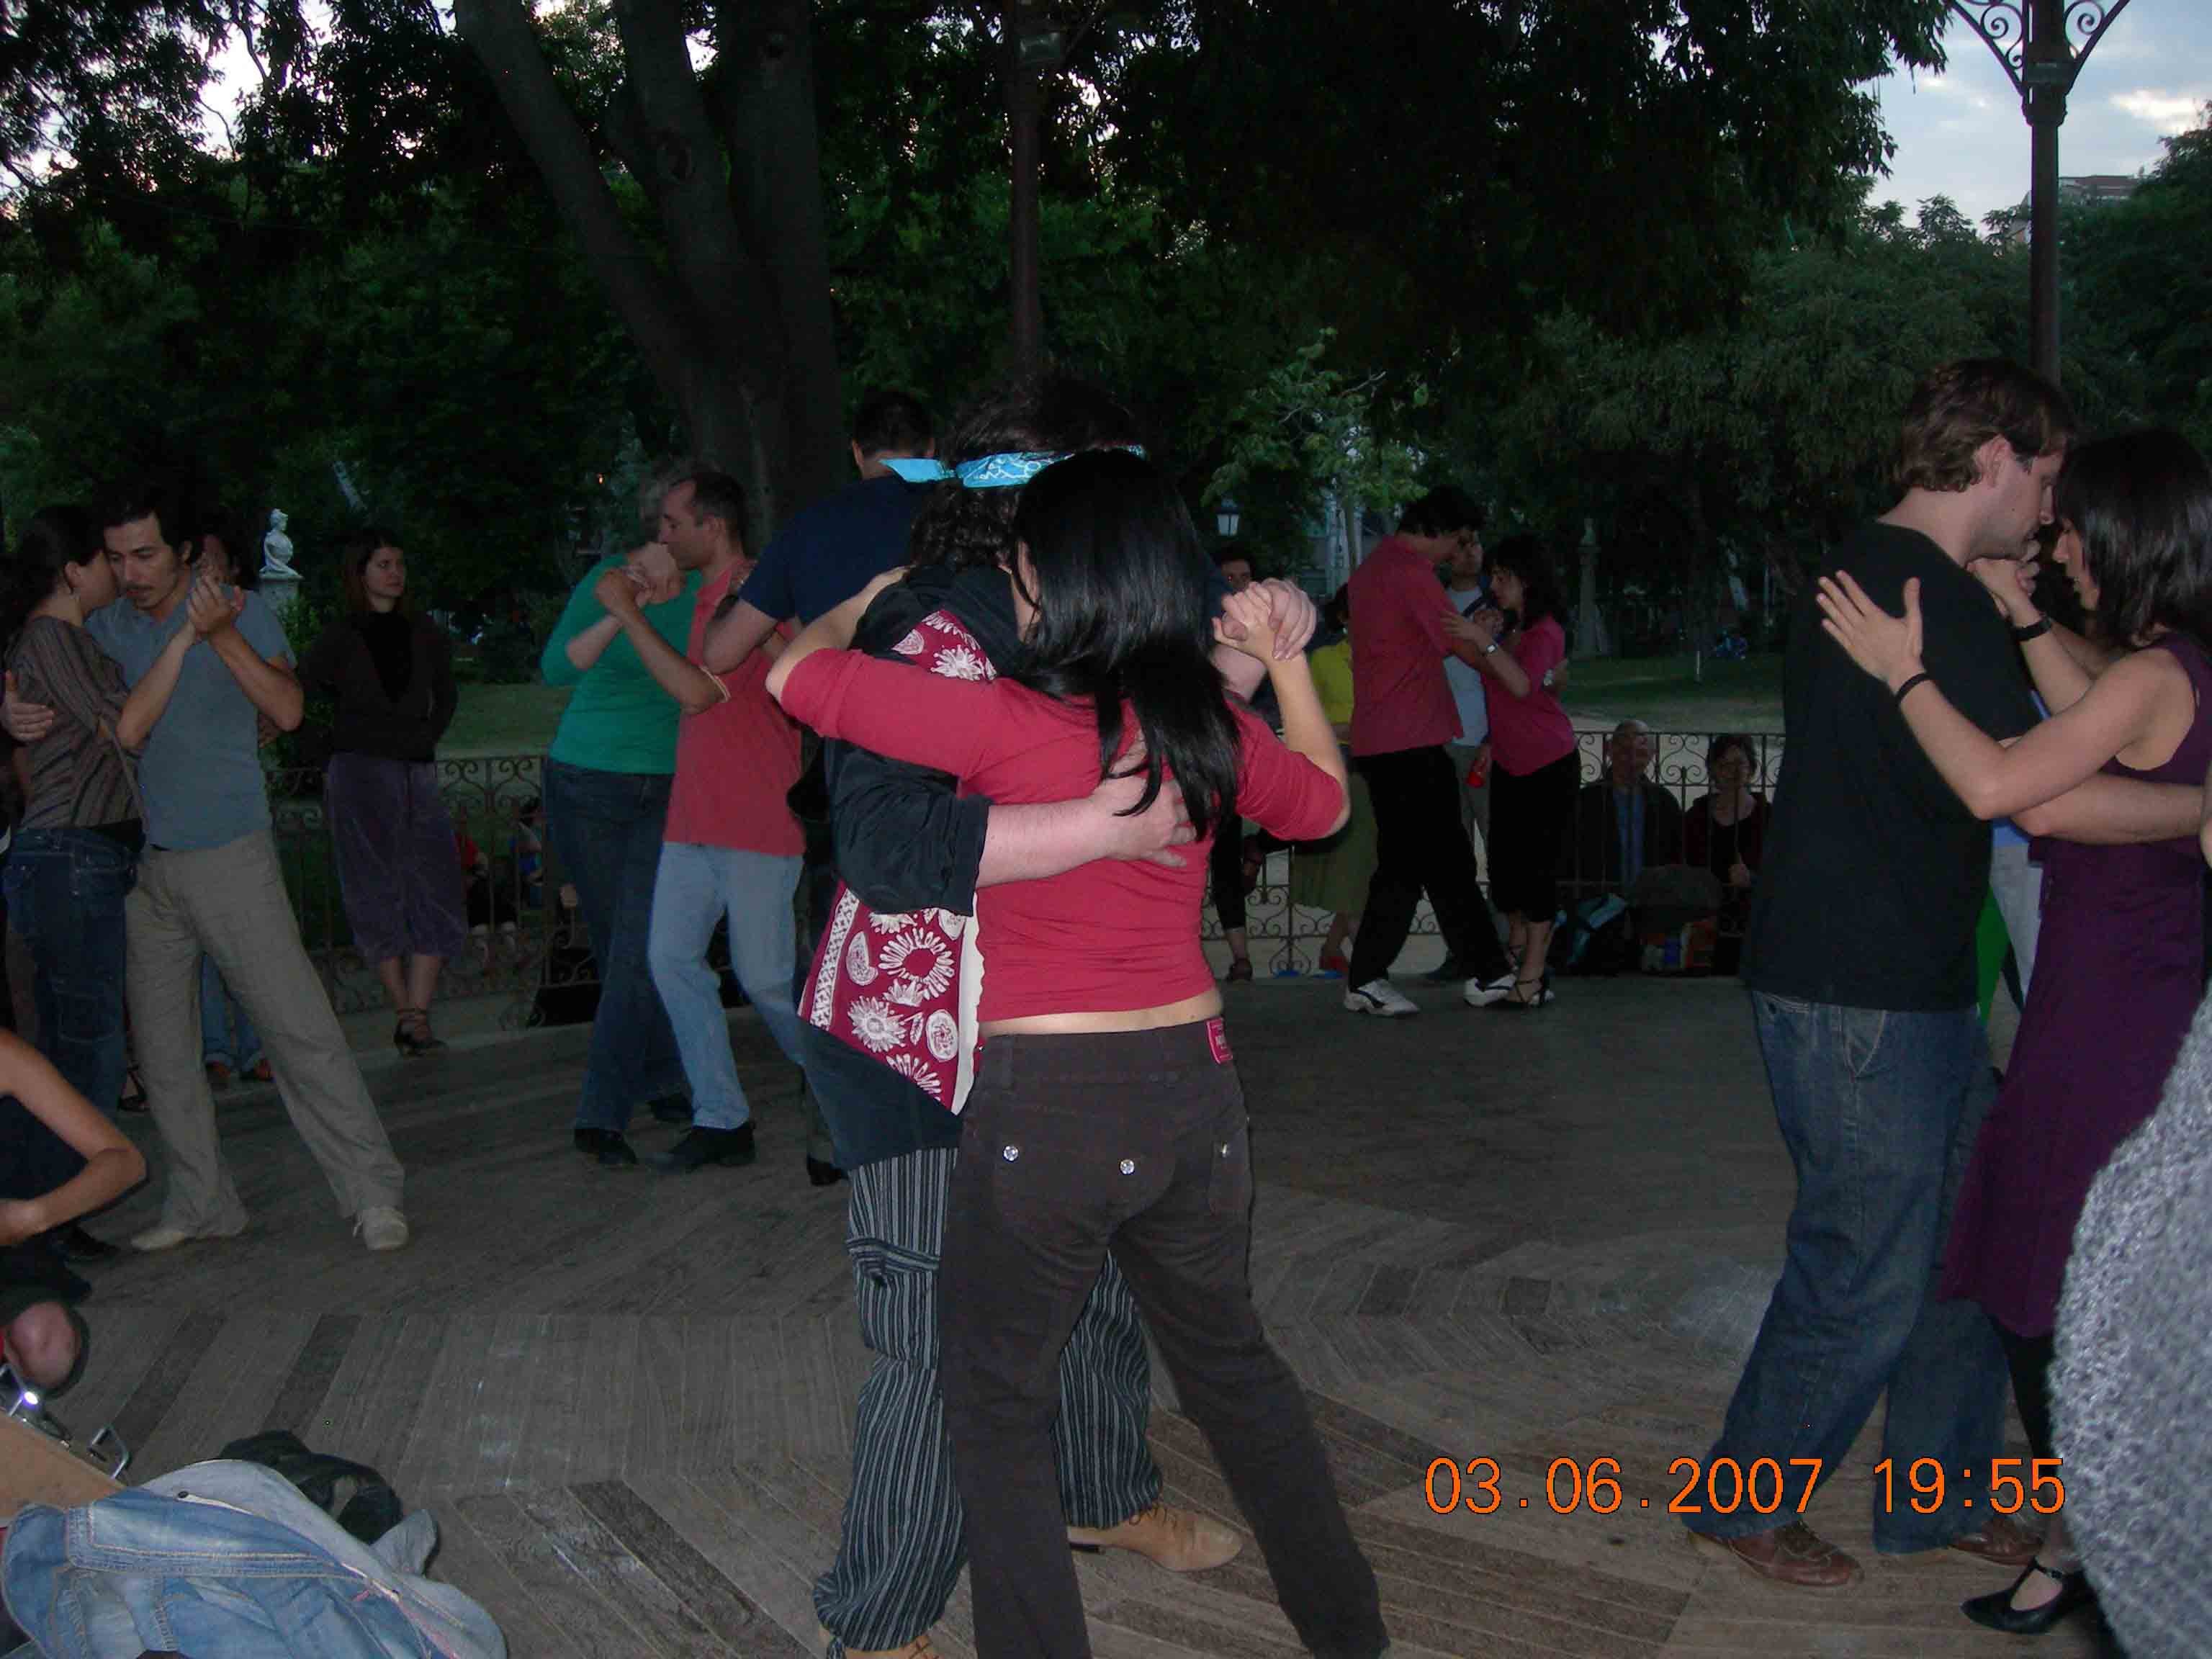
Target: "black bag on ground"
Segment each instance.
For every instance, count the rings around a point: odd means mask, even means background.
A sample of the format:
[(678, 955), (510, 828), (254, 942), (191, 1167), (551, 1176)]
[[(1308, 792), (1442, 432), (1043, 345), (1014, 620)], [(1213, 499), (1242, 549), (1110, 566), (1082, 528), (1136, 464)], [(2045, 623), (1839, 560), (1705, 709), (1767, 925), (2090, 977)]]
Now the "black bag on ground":
[(260, 1464), (282, 1475), (362, 1544), (372, 1545), (404, 1518), (400, 1498), (383, 1476), (371, 1467), (307, 1449), (291, 1431), (272, 1430), (232, 1442), (222, 1449), (219, 1458)]

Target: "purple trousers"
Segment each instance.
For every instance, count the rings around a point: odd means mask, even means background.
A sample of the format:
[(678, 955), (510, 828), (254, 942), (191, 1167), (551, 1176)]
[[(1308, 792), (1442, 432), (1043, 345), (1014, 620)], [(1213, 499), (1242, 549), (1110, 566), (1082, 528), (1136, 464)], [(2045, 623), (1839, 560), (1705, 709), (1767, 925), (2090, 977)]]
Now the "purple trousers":
[(465, 887), (453, 823), (438, 791), (435, 763), (407, 762), (342, 750), (331, 757), (325, 772), (325, 800), (347, 917), (357, 951), (370, 963), (416, 955), (449, 958), (459, 952), (467, 933)]

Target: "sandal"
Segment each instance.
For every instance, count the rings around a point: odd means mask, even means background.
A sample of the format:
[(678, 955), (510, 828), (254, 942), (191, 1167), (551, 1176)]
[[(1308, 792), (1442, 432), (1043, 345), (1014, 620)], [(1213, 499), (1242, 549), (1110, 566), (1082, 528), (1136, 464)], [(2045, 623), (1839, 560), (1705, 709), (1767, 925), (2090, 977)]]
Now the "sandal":
[(1547, 975), (1533, 983), (1516, 980), (1512, 988), (1505, 996), (1488, 1006), (1500, 1011), (1519, 1012), (1534, 1012), (1548, 1005), (1555, 999)]
[(395, 1026), (392, 1040), (395, 1048), (404, 1058), (424, 1057), (447, 1046), (431, 1031), (427, 1010), (417, 1007), (403, 1007), (398, 1010), (398, 1022)]

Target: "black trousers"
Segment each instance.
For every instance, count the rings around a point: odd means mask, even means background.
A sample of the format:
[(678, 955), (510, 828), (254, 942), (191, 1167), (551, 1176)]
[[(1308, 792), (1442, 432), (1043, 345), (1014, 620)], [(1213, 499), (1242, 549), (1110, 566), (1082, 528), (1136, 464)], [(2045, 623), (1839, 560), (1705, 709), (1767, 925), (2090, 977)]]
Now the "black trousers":
[(1352, 1537), (1301, 1386), (1263, 1335), (1247, 1273), (1252, 1183), (1242, 1091), (1218, 1020), (1147, 1032), (988, 1037), (964, 1113), (939, 1272), (942, 1382), (957, 1483), (966, 1512), (976, 1648), (982, 1659), (1083, 1659), (1090, 1651), (1077, 1577), (1067, 1549), (1050, 1431), (1060, 1399), (1059, 1358), (1110, 1249), (1173, 1375), (1181, 1403), (1204, 1434), (1263, 1553), (1282, 1607), (1308, 1650), (1326, 1659), (1375, 1659), (1387, 1645), (1374, 1574)]
[(1377, 860), (1346, 980), (1353, 988), (1385, 976), (1409, 933), (1419, 898), (1425, 890), (1448, 950), (1470, 977), (1487, 981), (1510, 973), (1488, 902), (1480, 890), (1477, 863), (1465, 828), (1458, 780), (1442, 745), (1355, 758), (1354, 764), (1368, 782), (1376, 828)]
[(2054, 1354), (2054, 1334), (2047, 1333), (2039, 1337), (2025, 1337), (1991, 1320), (2008, 1363), (2015, 1400), (2033, 1457), (2046, 1460), (2056, 1456), (2051, 1422), (2049, 1370)]

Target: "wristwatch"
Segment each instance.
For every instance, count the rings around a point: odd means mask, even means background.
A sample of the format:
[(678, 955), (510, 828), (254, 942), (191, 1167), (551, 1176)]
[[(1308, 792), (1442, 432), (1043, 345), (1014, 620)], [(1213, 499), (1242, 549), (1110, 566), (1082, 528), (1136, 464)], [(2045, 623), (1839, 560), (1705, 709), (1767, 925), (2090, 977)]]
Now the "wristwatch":
[(1486, 655), (1493, 653), (1500, 648), (1498, 641), (1494, 640), (1485, 647), (1483, 654)]

